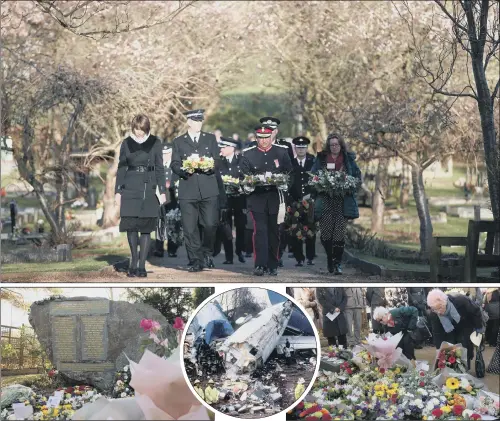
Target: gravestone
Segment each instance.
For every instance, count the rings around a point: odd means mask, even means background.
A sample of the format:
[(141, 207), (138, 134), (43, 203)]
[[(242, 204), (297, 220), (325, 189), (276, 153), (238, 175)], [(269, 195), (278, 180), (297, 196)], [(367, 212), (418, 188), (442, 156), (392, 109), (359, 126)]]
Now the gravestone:
[(127, 357), (138, 363), (142, 355), (140, 349), (142, 340), (150, 335), (140, 328), (140, 322), (143, 318), (157, 320), (162, 325), (162, 333), (166, 333), (170, 343), (175, 343), (176, 333), (159, 311), (145, 304), (114, 301), (102, 298), (78, 297), (74, 298), (58, 298), (34, 303), (31, 307), (29, 320), (54, 367), (69, 381), (92, 385), (104, 391), (111, 391), (115, 381), (115, 372), (122, 369), (128, 362)]

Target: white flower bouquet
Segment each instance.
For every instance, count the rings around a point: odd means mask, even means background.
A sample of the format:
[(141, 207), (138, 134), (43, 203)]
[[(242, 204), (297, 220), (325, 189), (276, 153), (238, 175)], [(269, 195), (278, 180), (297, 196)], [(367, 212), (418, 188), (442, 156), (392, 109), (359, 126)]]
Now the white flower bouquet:
[(229, 195), (237, 195), (242, 193), (242, 190), (239, 179), (228, 175), (224, 175), (221, 177), (225, 188), (226, 194)]
[(283, 191), (287, 191), (288, 189), (289, 178), (288, 174), (278, 173), (274, 174), (270, 173), (264, 174), (246, 175), (242, 182), (244, 192), (248, 194), (252, 193), (257, 187), (267, 187), (274, 186)]
[(360, 186), (360, 180), (341, 171), (337, 171), (331, 172), (322, 170), (315, 174), (310, 173), (310, 177), (308, 185), (314, 187), (317, 192), (326, 194), (332, 197), (335, 196), (344, 196), (347, 194), (354, 194)]
[(200, 156), (199, 154), (193, 154), (183, 161), (181, 169), (191, 174), (198, 172), (207, 172), (213, 170), (215, 164), (213, 158), (209, 157)]

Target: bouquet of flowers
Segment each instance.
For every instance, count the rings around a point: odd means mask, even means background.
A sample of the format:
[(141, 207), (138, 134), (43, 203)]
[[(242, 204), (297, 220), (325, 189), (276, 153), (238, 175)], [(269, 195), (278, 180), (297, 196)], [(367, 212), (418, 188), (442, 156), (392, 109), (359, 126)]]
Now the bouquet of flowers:
[(290, 206), (287, 207), (284, 221), (286, 229), (290, 232), (292, 236), (300, 240), (315, 237), (316, 229), (314, 218), (314, 207), (311, 199), (305, 200), (295, 202)]
[(467, 373), (467, 369), (465, 364), (467, 360), (467, 350), (460, 344), (456, 345), (445, 342), (443, 342), (440, 348), (437, 352), (437, 356), (435, 361), (434, 368), (438, 371), (446, 368), (447, 367), (451, 369), (460, 373)]
[(402, 356), (402, 349), (397, 347), (403, 335), (401, 331), (399, 334), (389, 336), (387, 335), (382, 337), (372, 333), (368, 336), (366, 345), (364, 345), (365, 349), (376, 359), (379, 367), (386, 370), (392, 367)]
[(181, 219), (181, 212), (179, 208), (170, 210), (165, 216), (167, 236), (168, 240), (178, 245), (182, 245), (184, 237), (183, 235), (183, 231)]
[(222, 178), (223, 183), (224, 183), (226, 194), (231, 196), (232, 195), (238, 195), (242, 193), (242, 190), (240, 184), (240, 180), (237, 178), (227, 175), (223, 175)]
[(341, 171), (334, 171), (332, 172), (321, 170), (316, 174), (310, 173), (310, 178), (308, 184), (313, 187), (319, 193), (325, 194), (331, 197), (338, 196), (344, 197), (347, 194), (354, 194), (360, 185), (360, 180)]
[(479, 396), (479, 398), (474, 401), (473, 409), (478, 413), (482, 415), (489, 415), (495, 417), (500, 413), (500, 401), (499, 396), (494, 394), (482, 391), (483, 395)]
[(181, 169), (185, 171), (190, 174), (197, 172), (208, 172), (214, 169), (214, 159), (209, 157), (199, 156), (199, 154), (193, 154), (186, 159), (182, 163)]
[(289, 175), (280, 173), (274, 174), (270, 173), (268, 174), (246, 175), (242, 182), (244, 192), (248, 194), (252, 193), (257, 187), (265, 187), (274, 186), (283, 191), (288, 191)]
[[(141, 319), (140, 326), (145, 332), (149, 332), (149, 337), (141, 342), (141, 351), (143, 351), (149, 346), (153, 346), (155, 354), (161, 357), (168, 358), (172, 353), (172, 349), (171, 344), (168, 338), (161, 335), (161, 327), (160, 323), (151, 319)], [(182, 331), (184, 328), (184, 324), (181, 318), (177, 317), (173, 326), (175, 330)], [(176, 341), (180, 342), (180, 336)], [(173, 345), (178, 346), (178, 343)]]
[(135, 393), (133, 388), (129, 384), (131, 378), (130, 369), (129, 365), (125, 365), (122, 371), (116, 371), (116, 381), (115, 385), (113, 389), (112, 396), (114, 398), (122, 398), (130, 396), (134, 396)]

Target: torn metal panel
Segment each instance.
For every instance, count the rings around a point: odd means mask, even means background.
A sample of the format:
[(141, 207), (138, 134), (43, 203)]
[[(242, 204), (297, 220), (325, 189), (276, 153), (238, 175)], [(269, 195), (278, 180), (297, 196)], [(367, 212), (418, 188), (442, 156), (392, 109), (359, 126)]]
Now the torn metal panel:
[(277, 345), (285, 346), (287, 341), (292, 346), (294, 350), (298, 350), (315, 349), (317, 348), (316, 338), (313, 336), (282, 336)]
[(188, 330), (188, 333), (192, 333), (194, 337), (194, 342), (196, 342), (198, 338), (205, 334), (205, 340), (209, 345), (214, 339), (227, 337), (235, 332), (218, 302), (214, 301), (208, 303), (200, 309), (191, 323)]
[[(298, 334), (314, 336), (314, 331), (312, 327), (310, 322), (304, 313), (299, 308), (295, 307), (294, 308), (287, 327), (291, 331), (296, 331)], [(268, 289), (268, 296), (270, 301), (272, 305), (283, 302), (287, 299), (282, 295)]]
[(258, 317), (252, 319), (241, 327), (224, 341), (217, 349), (224, 354), (226, 370), (229, 373), (253, 372), (258, 367), (264, 364), (276, 347), (287, 325), (292, 313), (293, 305), (291, 301), (288, 300), (263, 310)]

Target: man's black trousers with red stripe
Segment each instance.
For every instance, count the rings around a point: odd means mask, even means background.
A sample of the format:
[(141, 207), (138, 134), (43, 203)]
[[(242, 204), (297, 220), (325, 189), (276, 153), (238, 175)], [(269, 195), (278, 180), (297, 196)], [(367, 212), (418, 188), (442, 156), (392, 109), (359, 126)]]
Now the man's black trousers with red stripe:
[(278, 214), (276, 213), (270, 214), (266, 212), (253, 212), (252, 210), (251, 215), (254, 225), (253, 241), (254, 249), (254, 259), (255, 267), (259, 266), (269, 269), (278, 269), (279, 239)]

